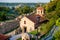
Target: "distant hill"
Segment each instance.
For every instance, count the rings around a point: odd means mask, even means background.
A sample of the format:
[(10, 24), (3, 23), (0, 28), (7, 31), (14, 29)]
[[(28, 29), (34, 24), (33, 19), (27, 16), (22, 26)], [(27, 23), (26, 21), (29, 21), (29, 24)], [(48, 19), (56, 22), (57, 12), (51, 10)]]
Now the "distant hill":
[[(0, 6), (4, 6), (13, 7), (20, 5), (24, 6), (23, 5), (33, 6), (37, 4), (39, 4), (37, 3), (6, 3), (0, 2)], [(47, 4), (45, 3), (39, 3), (40, 4)]]

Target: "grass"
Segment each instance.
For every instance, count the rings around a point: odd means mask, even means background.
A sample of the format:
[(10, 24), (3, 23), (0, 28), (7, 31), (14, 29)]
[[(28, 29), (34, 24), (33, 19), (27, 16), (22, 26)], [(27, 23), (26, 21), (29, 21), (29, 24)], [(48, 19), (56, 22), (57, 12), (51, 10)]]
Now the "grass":
[(35, 31), (30, 32), (30, 34), (35, 35), (37, 34), (37, 30), (33, 30)]

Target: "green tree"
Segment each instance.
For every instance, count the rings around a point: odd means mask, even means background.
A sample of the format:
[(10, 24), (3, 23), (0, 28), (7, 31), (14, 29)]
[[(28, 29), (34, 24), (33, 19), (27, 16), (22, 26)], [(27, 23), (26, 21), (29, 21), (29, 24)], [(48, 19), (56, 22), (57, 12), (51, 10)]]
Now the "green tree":
[(59, 26), (60, 26), (60, 18), (56, 21), (56, 25)]
[(30, 13), (30, 7), (28, 6), (24, 6), (23, 9), (23, 13), (28, 14), (26, 13)]
[(54, 34), (54, 35), (52, 40), (60, 40), (60, 30), (58, 31)]
[(40, 3), (37, 3), (39, 4), (36, 4), (35, 8), (36, 6), (36, 8), (40, 6)]
[(0, 12), (0, 21), (2, 21), (6, 20), (6, 13), (2, 12)]
[(33, 12), (34, 8), (32, 7), (26, 6), (25, 4), (25, 6), (17, 8), (16, 11), (20, 14), (25, 14)]
[(60, 0), (57, 1), (56, 10), (60, 10)]
[(7, 12), (11, 9), (8, 7), (0, 7), (0, 11), (4, 11)]

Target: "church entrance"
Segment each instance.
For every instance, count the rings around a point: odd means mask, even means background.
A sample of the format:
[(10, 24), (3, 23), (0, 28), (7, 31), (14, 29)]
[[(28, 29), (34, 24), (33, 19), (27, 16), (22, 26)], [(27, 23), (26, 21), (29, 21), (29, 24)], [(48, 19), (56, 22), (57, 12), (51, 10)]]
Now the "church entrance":
[(27, 27), (24, 27), (24, 32), (27, 32)]

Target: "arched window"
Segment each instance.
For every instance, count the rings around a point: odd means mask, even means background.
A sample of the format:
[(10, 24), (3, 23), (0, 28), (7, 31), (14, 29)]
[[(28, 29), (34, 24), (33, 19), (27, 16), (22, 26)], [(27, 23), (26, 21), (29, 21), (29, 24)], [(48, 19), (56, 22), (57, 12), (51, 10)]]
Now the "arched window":
[(42, 15), (42, 11), (41, 9), (41, 13)]

